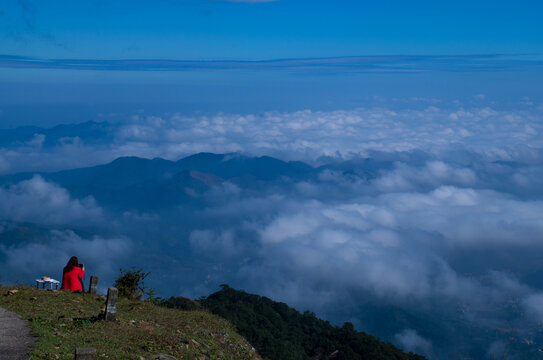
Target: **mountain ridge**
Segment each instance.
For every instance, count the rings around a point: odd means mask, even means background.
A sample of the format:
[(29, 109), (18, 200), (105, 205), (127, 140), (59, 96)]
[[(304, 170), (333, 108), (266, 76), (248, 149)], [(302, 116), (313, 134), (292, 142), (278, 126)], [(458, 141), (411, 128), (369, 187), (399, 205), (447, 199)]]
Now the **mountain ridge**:
[(404, 352), (393, 345), (382, 341), (374, 336), (361, 332), (356, 331), (351, 323), (347, 322), (340, 326), (333, 326), (327, 321), (321, 320), (312, 313), (308, 311), (301, 313), (284, 303), (274, 301), (264, 296), (257, 295), (234, 289), (223, 284), (222, 289), (196, 301), (180, 297), (172, 297), (167, 300), (161, 300), (160, 305), (185, 310), (207, 309), (213, 313), (224, 318), (236, 326), (238, 332), (246, 338), (257, 350), (260, 355), (269, 360), (312, 360), (316, 359), (357, 360), (425, 360), (423, 356), (417, 354)]

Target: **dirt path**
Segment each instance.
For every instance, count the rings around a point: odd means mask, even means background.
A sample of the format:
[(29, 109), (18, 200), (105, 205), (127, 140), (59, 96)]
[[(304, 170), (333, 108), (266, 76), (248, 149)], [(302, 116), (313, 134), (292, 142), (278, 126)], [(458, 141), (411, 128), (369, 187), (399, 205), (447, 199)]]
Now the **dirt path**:
[(31, 335), (29, 323), (17, 315), (0, 307), (0, 358), (3, 360), (26, 360), (30, 359), (28, 352), (36, 340), (36, 338)]

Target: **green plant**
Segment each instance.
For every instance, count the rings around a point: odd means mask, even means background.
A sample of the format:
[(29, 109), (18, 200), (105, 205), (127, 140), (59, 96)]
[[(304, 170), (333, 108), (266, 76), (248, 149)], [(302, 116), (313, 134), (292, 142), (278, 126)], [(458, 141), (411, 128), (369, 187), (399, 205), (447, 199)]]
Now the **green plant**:
[[(211, 360), (259, 360), (260, 358), (227, 321), (206, 311), (180, 311), (156, 306), (152, 302), (123, 298), (119, 298), (117, 304), (117, 318), (115, 322), (102, 321), (98, 315), (105, 308), (105, 300), (101, 296), (84, 293), (80, 294), (69, 291), (46, 291), (32, 287), (9, 287), (18, 291), (15, 295), (5, 296), (7, 289), (2, 287), (0, 294), (0, 307), (16, 313), (28, 320), (38, 338), (31, 351), (32, 359), (49, 360), (73, 360), (74, 349), (78, 347), (92, 347), (98, 350), (98, 359), (111, 359), (134, 360), (154, 358), (157, 353), (164, 353), (179, 359), (195, 359), (201, 356)], [(0, 360), (5, 358), (0, 350)]]
[(152, 299), (155, 294), (154, 288), (146, 287), (145, 284), (145, 279), (151, 272), (145, 272), (141, 269), (125, 270), (121, 268), (119, 277), (115, 280), (115, 286), (118, 290), (120, 296), (125, 297), (131, 299)]

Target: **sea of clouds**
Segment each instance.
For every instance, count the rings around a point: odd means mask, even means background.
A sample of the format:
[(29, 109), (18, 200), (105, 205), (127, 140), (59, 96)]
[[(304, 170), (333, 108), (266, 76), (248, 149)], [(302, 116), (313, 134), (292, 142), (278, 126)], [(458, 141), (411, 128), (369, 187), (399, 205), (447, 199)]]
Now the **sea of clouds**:
[[(440, 108), (438, 103), (417, 110), (376, 108), (325, 112), (304, 111), (253, 115), (219, 114), (201, 117), (136, 115), (123, 121), (90, 123), (103, 137), (90, 139), (85, 133), (64, 134), (48, 144), (46, 135), (38, 130), (29, 138), (3, 145), (0, 151), (0, 171), (6, 174), (23, 171), (58, 170), (104, 163), (120, 156), (177, 158), (202, 151), (274, 156), (284, 160), (301, 160), (313, 165), (332, 164), (318, 172), (318, 176), (300, 180), (284, 179), (249, 189), (225, 181), (200, 196), (198, 208), (183, 209), (183, 204), (168, 213), (138, 209), (114, 210), (106, 208), (92, 197), (76, 198), (65, 189), (38, 176), (0, 188), (0, 235), (9, 233), (16, 223), (28, 223), (47, 230), (23, 242), (0, 244), (0, 282), (9, 278), (22, 281), (35, 274), (54, 270), (76, 252), (108, 282), (115, 278), (119, 265), (142, 264), (154, 273), (154, 285), (162, 296), (178, 295), (195, 296), (210, 294), (223, 282), (282, 301), (302, 310), (309, 309), (336, 322), (351, 321), (360, 329), (380, 332), (363, 308), (376, 309), (381, 305), (445, 322), (453, 320), (493, 335), (478, 345), (463, 347), (463, 351), (494, 358), (508, 348), (511, 336), (528, 345), (539, 337), (543, 316), (543, 226), (543, 106), (529, 103), (512, 110), (496, 110), (490, 105), (466, 108), (459, 104)], [(426, 326), (417, 327), (416, 321), (394, 321), (390, 339), (407, 350), (438, 355), (445, 344)], [(370, 167), (365, 159), (373, 159)]]
[(532, 159), (535, 148), (541, 148), (543, 144), (541, 116), (543, 105), (534, 104), (528, 98), (514, 110), (497, 110), (486, 102), (478, 101), (477, 106), (466, 108), (459, 104), (448, 103), (441, 106), (438, 99), (414, 99), (415, 108), (389, 109), (385, 107), (319, 112), (306, 110), (289, 113), (272, 112), (260, 114), (219, 114), (204, 116), (185, 116), (178, 114), (161, 116), (135, 115), (130, 118), (98, 123), (79, 128), (82, 133), (64, 131), (47, 132), (36, 129), (31, 136), (13, 142), (3, 141), (0, 150), (0, 174), (24, 171), (48, 171), (99, 164), (123, 156), (160, 157), (173, 160), (202, 151), (218, 153), (240, 152), (249, 154), (274, 156), (286, 160), (298, 160), (316, 163), (332, 158), (368, 157), (373, 150), (389, 153), (420, 150), (433, 153), (438, 152), (445, 154), (452, 149), (472, 150), (492, 160), (510, 160), (519, 157), (526, 161)]

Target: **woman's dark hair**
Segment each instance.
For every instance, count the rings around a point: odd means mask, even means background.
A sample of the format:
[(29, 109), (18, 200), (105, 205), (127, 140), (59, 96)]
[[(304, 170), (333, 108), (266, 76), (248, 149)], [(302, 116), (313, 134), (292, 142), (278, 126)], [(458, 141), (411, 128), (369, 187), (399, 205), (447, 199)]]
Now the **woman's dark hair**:
[(65, 267), (63, 272), (67, 272), (72, 270), (74, 267), (78, 267), (79, 265), (78, 259), (76, 256), (72, 256)]

